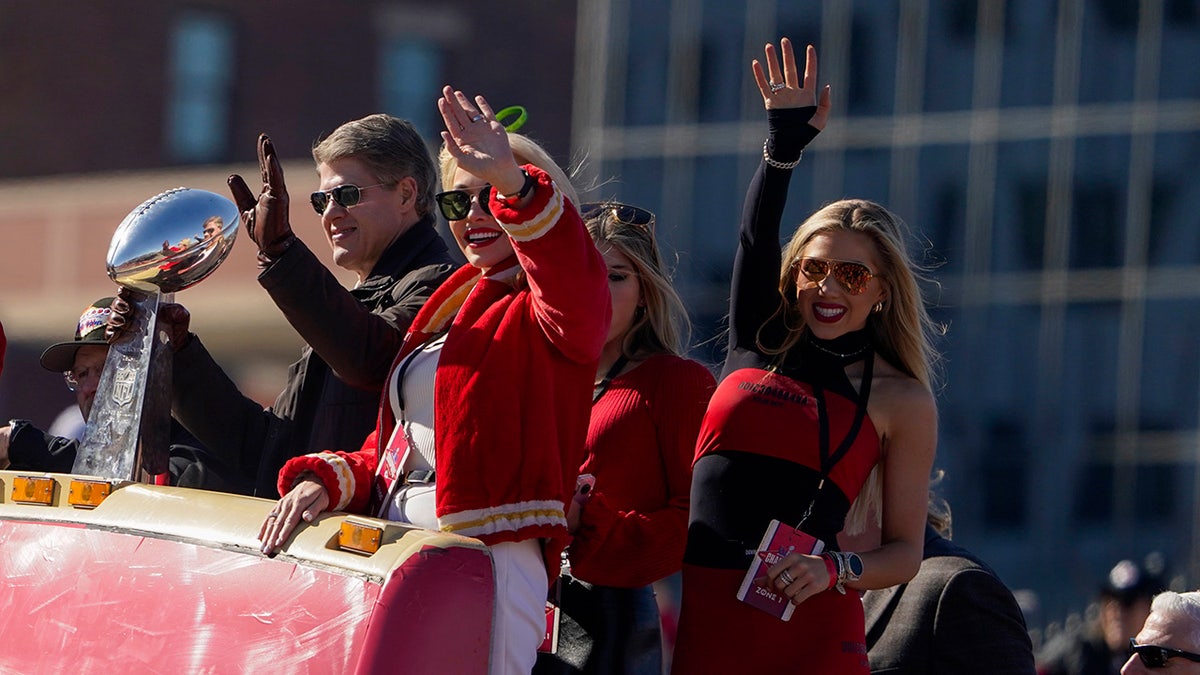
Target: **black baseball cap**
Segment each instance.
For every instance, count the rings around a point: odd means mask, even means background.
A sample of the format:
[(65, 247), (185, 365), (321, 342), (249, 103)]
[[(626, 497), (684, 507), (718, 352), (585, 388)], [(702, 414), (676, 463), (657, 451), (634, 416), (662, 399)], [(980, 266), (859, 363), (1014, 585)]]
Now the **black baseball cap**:
[(41, 365), (48, 370), (56, 372), (65, 372), (72, 368), (77, 351), (83, 345), (108, 345), (105, 335), (105, 327), (112, 312), (110, 306), (114, 298), (110, 296), (96, 301), (83, 312), (77, 325), (74, 341), (55, 343), (45, 350), (40, 359)]
[(1142, 598), (1149, 599), (1166, 589), (1163, 565), (1160, 557), (1151, 554), (1146, 561), (1141, 563), (1128, 559), (1119, 561), (1111, 570), (1102, 584), (1100, 591), (1102, 596), (1113, 598), (1126, 605)]

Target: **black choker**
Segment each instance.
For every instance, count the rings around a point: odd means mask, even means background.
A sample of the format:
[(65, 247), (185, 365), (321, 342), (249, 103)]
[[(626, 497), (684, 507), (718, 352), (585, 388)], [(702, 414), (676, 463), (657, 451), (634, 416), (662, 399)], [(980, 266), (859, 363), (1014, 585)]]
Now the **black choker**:
[(816, 337), (810, 332), (806, 332), (804, 343), (825, 355), (825, 359), (831, 357), (844, 364), (852, 363), (868, 352), (871, 348), (871, 341), (867, 328), (845, 334), (831, 340), (824, 340)]

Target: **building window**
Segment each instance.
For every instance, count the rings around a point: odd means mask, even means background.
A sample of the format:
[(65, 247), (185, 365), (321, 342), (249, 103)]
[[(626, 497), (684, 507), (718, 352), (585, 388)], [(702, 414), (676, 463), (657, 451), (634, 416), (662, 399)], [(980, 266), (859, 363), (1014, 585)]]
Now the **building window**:
[[(1124, 242), (1123, 229), (1124, 205), (1121, 198), (1125, 193), (1112, 181), (1096, 181), (1076, 186), (1072, 197), (1070, 267), (1075, 268), (1099, 268), (1116, 267), (1122, 262)], [(1120, 171), (1114, 167), (1114, 174)]]
[(1147, 328), (1142, 346), (1138, 389), (1140, 426), (1143, 431), (1167, 431), (1184, 434), (1200, 426), (1200, 390), (1197, 386), (1196, 374), (1200, 372), (1200, 353), (1195, 349), (1196, 337), (1200, 332), (1200, 298), (1165, 298), (1146, 301), (1144, 324)]
[(997, 246), (993, 252), (997, 269), (1008, 271), (1015, 270), (1033, 270), (1042, 268), (1045, 242), (1045, 232), (1047, 201), (1047, 191), (1044, 183), (1031, 181), (1022, 181), (1014, 190), (1015, 216), (1007, 221), (998, 222), (994, 230), (1007, 235), (1012, 238), (1005, 247)]
[(1113, 516), (1114, 467), (1113, 463), (1093, 460), (1082, 465), (1079, 470), (1077, 486), (1074, 494), (1073, 511), (1074, 520), (1078, 525), (1105, 526), (1112, 522)]
[(234, 52), (234, 32), (232, 23), (227, 17), (213, 13), (187, 10), (177, 17), (171, 38), (171, 54), (170, 69), (171, 91), (168, 99), (167, 130), (167, 151), (174, 161), (193, 163), (211, 162), (225, 159), (228, 146), (233, 80)]
[(439, 116), (436, 120), (437, 108), (430, 104), (430, 92), (440, 92), (442, 77), (442, 55), (435, 45), (414, 35), (403, 35), (383, 40), (380, 56), (379, 80), (380, 98), (384, 110), (390, 114), (410, 121), (424, 138), (435, 138), (443, 126)]
[(1164, 522), (1172, 522), (1176, 512), (1176, 506), (1181, 500), (1177, 490), (1177, 477), (1186, 473), (1188, 466), (1173, 464), (1138, 465), (1136, 472), (1136, 488), (1134, 508), (1135, 519), (1139, 522), (1153, 521)]
[(1195, 0), (1167, 0), (1164, 13), (1167, 23), (1189, 28), (1195, 26), (1200, 18), (1200, 4)]
[(920, 230), (928, 239), (925, 264), (938, 267), (938, 273), (961, 273), (964, 263), (963, 244), (965, 216), (965, 194), (960, 184), (943, 183), (930, 191), (931, 205)]
[(994, 419), (988, 427), (985, 442), (986, 447), (981, 458), (983, 482), (983, 517), (987, 527), (992, 530), (1018, 530), (1027, 524), (1026, 508), (1029, 503), (1026, 475), (1028, 463), (1027, 447), (1024, 441), (1025, 432), (1020, 423), (1009, 419)]
[(628, 17), (628, 44), (633, 46), (612, 63), (613, 67), (619, 67), (624, 77), (624, 92), (615, 92), (622, 105), (620, 109), (614, 107), (606, 112), (606, 123), (618, 126), (646, 126), (663, 124), (667, 121), (666, 116), (670, 83), (667, 70), (671, 65), (671, 50), (677, 46), (671, 44), (670, 19), (668, 3), (642, 3)]

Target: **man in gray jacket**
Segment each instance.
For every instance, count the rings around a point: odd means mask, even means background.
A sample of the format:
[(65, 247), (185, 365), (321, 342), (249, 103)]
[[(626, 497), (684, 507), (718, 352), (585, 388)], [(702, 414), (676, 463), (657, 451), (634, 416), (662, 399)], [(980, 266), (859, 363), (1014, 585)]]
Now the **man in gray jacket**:
[[(419, 308), (456, 266), (435, 228), (433, 203), (438, 174), (426, 145), (409, 122), (380, 113), (343, 124), (312, 149), (321, 185), (309, 199), (319, 214), (335, 264), (356, 274), (357, 285), (347, 290), (293, 233), (288, 218), (289, 197), (274, 146), (266, 134), (259, 136), (258, 155), (263, 184), (257, 199), (240, 176), (230, 176), (228, 181), (249, 236), (259, 248), (260, 283), (306, 343), (299, 361), (290, 366), (286, 388), (267, 410), (241, 393), (189, 328), (189, 313), (180, 305), (164, 305), (159, 314), (174, 349), (173, 413), (196, 437), (254, 482), (254, 495), (275, 498), (278, 471), (289, 458), (323, 450), (357, 450), (374, 428), (381, 389), (403, 336)], [(110, 339), (118, 339), (131, 305), (119, 296), (110, 323)]]

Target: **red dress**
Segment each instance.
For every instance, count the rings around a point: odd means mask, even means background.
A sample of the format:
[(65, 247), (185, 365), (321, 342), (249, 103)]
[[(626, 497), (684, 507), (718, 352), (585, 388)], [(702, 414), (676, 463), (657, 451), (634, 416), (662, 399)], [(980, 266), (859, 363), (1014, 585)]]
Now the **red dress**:
[[(795, 525), (816, 494), (813, 512), (803, 529), (832, 545), (850, 505), (879, 456), (879, 440), (869, 418), (863, 419), (845, 456), (833, 466), (828, 483), (817, 493), (819, 454), (814, 440), (819, 432), (818, 400), (812, 384), (775, 373), (747, 367), (733, 372), (720, 383), (702, 425), (693, 476), (691, 524), (683, 574), (683, 600), (673, 668), (674, 674), (756, 672), (785, 673), (868, 673), (862, 607), (857, 592), (823, 591), (801, 603), (787, 623), (735, 598), (754, 551), (771, 517)], [(834, 447), (852, 431), (859, 402), (825, 390), (820, 395), (828, 409), (830, 434)]]
[[(801, 528), (833, 548), (850, 506), (880, 455), (879, 434), (865, 414), (874, 357), (866, 330), (838, 337), (839, 344), (820, 344), (807, 334), (783, 355), (769, 354), (762, 345), (779, 346), (794, 330), (779, 310), (780, 224), (792, 171), (761, 164), (749, 187), (732, 278), (727, 355), (721, 379), (702, 424), (693, 471), (688, 538), (684, 559), (681, 613), (672, 671), (676, 675), (743, 673), (868, 674), (862, 605), (856, 592), (822, 591), (799, 604), (788, 623), (738, 600), (736, 594), (771, 518), (797, 526), (811, 503), (813, 510)], [(767, 111), (771, 132), (767, 150), (776, 161), (793, 160), (818, 131), (806, 124), (816, 107)], [(845, 375), (846, 359), (829, 359), (834, 351), (864, 360), (864, 391), (856, 392)]]

